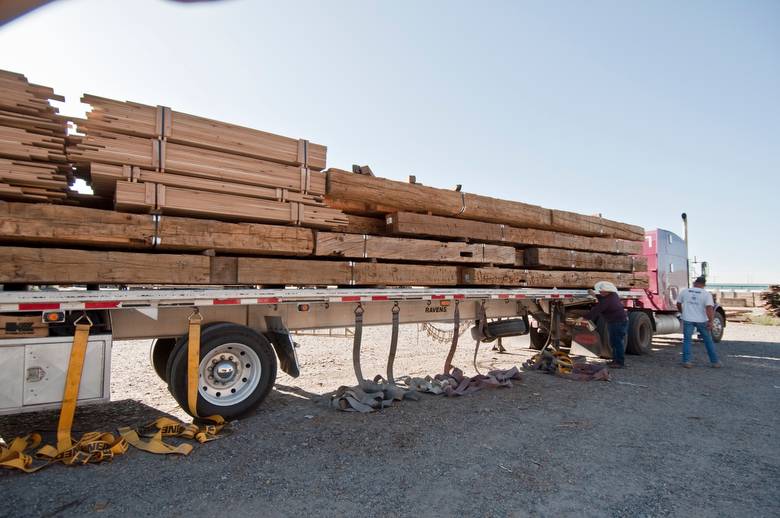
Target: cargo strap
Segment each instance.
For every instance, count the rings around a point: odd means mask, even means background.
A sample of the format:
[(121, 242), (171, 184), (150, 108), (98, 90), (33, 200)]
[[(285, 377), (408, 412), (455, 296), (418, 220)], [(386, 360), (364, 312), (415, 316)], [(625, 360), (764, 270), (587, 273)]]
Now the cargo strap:
[(482, 375), (477, 365), (477, 359), (480, 343), (481, 342), (480, 337), (485, 336), (486, 315), (485, 308), (485, 303), (486, 302), (482, 301), (479, 308), (477, 316), (478, 320), (479, 333), (477, 333), (477, 337), (475, 343), (475, 347), (473, 359), (473, 366), (478, 375)]
[(225, 420), (220, 416), (199, 417), (197, 411), (201, 334), (201, 325), (203, 318), (197, 307), (188, 318), (187, 371), (187, 409), (196, 421), (201, 421), (201, 424), (192, 423), (188, 424), (164, 416), (138, 430), (127, 427), (120, 427), (118, 431), (123, 439), (135, 448), (150, 453), (188, 455), (193, 449), (191, 444), (184, 443), (175, 445), (164, 442), (162, 437), (177, 437), (185, 439), (196, 440), (200, 443), (208, 442), (219, 438), (219, 434), (225, 425)]
[(352, 360), (353, 358), (353, 367), (356, 377), (358, 386), (361, 387), (366, 386), (367, 382), (363, 377), (360, 358), (361, 353), (363, 318), (364, 309), (362, 304), (358, 304), (354, 312), (355, 318)]
[[(41, 436), (36, 433), (29, 434), (23, 437), (14, 439), (9, 447), (0, 447), (0, 466), (30, 472), (36, 471), (53, 463), (59, 462), (68, 465), (78, 465), (101, 462), (123, 454), (127, 451), (128, 445), (124, 439), (107, 432), (85, 432), (78, 441), (74, 441), (71, 434), (89, 336), (92, 323), (85, 313), (75, 321), (75, 331), (70, 354), (57, 430), (57, 446), (45, 445), (32, 454), (32, 450), (37, 449), (41, 442)], [(33, 457), (46, 462), (33, 467)]]
[[(45, 445), (36, 450), (42, 442), (41, 434), (35, 433), (13, 439), (8, 446), (0, 445), (0, 466), (31, 473), (55, 463), (70, 465), (81, 465), (109, 460), (125, 453), (130, 445), (140, 450), (151, 453), (188, 455), (193, 449), (191, 444), (172, 445), (162, 441), (163, 437), (176, 437), (193, 440), (203, 443), (219, 438), (219, 434), (226, 423), (220, 415), (200, 418), (201, 424), (188, 424), (164, 416), (138, 430), (127, 427), (118, 427), (119, 436), (104, 432), (85, 432), (78, 441), (74, 441), (71, 434), (90, 330), (92, 323), (85, 314), (76, 321), (57, 430), (57, 446)], [(189, 318), (188, 365), (188, 408), (196, 419), (201, 314), (196, 310)], [(34, 466), (34, 458), (45, 462)], [(87, 323), (80, 323), (83, 318)]]
[(458, 344), (460, 328), (460, 320), (459, 301), (455, 299), (454, 320), (454, 326), (451, 346), (445, 361), (443, 371), (444, 374), (449, 374), (452, 367), (452, 363)]
[(393, 366), (397, 349), (399, 333), (399, 328), (400, 316), (399, 318), (400, 308), (396, 302), (392, 309), (392, 320), (391, 341), (387, 365), (387, 381), (391, 384), (395, 384), (395, 380), (393, 372)]

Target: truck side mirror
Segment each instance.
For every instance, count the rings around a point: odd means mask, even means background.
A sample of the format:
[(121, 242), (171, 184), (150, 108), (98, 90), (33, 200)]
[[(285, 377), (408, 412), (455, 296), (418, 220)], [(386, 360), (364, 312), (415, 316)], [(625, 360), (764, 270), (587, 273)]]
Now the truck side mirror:
[(709, 276), (709, 266), (708, 262), (704, 261), (702, 261), (701, 266), (701, 272), (702, 276), (707, 277)]

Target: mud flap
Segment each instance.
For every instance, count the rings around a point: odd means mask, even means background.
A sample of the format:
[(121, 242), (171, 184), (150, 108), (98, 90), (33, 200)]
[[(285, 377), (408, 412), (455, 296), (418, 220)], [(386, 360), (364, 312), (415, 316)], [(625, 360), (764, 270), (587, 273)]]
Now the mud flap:
[(586, 349), (595, 355), (600, 355), (602, 347), (600, 334), (596, 331), (590, 331), (584, 328), (576, 328), (572, 330), (572, 340)]
[(280, 317), (265, 317), (267, 328), (266, 337), (272, 344), (279, 360), (279, 365), (282, 371), (295, 378), (299, 377), (300, 371), (297, 355), (295, 350), (296, 346), (289, 331), (284, 325)]

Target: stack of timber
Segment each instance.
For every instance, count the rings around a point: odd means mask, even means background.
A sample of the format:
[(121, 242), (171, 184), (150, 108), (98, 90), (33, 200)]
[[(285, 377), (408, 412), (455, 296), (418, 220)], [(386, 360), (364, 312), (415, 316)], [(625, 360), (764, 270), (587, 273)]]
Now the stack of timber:
[(458, 268), (459, 285), (578, 288), (589, 287), (599, 280), (609, 280), (621, 288), (647, 288), (647, 260), (641, 255), (644, 230), (640, 227), (595, 216), (590, 216), (501, 199), (401, 182), (334, 169), (329, 169), (326, 202), (346, 212), (349, 218), (359, 218), (363, 221), (385, 221), (383, 236), (365, 235), (362, 240), (343, 234), (321, 234), (316, 237), (317, 255), (340, 255), (347, 257), (407, 259), (429, 257), (431, 262), (446, 262), (459, 255), (458, 262), (482, 263)]
[(81, 136), (71, 138), (67, 150), (69, 160), (75, 164), (78, 175), (89, 183), (98, 197), (114, 200), (117, 210), (211, 218), (232, 221), (248, 221), (291, 224), (317, 228), (340, 229), (349, 222), (343, 213), (324, 204), (326, 146), (174, 111), (167, 107), (117, 101), (86, 94), (81, 100), (93, 107), (85, 120), (74, 121)]
[(62, 97), (55, 94), (51, 88), (29, 83), (23, 75), (0, 70), (0, 199), (31, 201), (60, 201), (68, 198), (70, 168), (67, 164), (65, 151), (66, 123), (48, 101), (53, 100), (64, 101)]
[[(168, 108), (85, 95), (82, 100), (93, 107), (85, 119), (70, 119), (76, 134), (68, 134), (66, 121), (48, 102), (61, 99), (49, 88), (29, 84), (22, 75), (0, 72), (0, 200), (0, 234), (0, 284), (237, 285), (248, 286), (459, 286), (585, 288), (606, 279), (623, 288), (647, 287), (646, 261), (642, 256), (643, 229), (620, 222), (517, 202), (379, 178), (357, 167), (359, 174), (326, 168), (326, 146), (174, 111)], [(95, 194), (81, 195), (67, 189), (73, 177), (85, 179)]]

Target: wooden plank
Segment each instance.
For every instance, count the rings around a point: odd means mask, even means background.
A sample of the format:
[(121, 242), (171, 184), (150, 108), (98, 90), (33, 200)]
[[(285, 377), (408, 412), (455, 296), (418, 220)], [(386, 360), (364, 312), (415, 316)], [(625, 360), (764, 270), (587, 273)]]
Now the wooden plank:
[(84, 246), (125, 249), (151, 249), (203, 251), (208, 250), (225, 253), (269, 255), (310, 255), (313, 251), (313, 231), (298, 227), (242, 223), (234, 223), (167, 216), (160, 216), (156, 225), (152, 216), (133, 214), (71, 206), (0, 202), (0, 241), (7, 243), (30, 243), (65, 246)]
[[(228, 123), (187, 114), (159, 106), (155, 107), (131, 102), (123, 102), (86, 94), (81, 101), (92, 106), (92, 110), (87, 114), (87, 121), (80, 126), (139, 137), (153, 138), (164, 137), (172, 142), (205, 149), (209, 149), (297, 166), (306, 166), (318, 170), (325, 169), (327, 148), (321, 145)], [(166, 115), (164, 123), (159, 119), (163, 109)]]
[(365, 258), (423, 262), (515, 264), (515, 249), (511, 247), (480, 244), (471, 244), (460, 242), (443, 242), (439, 241), (327, 232), (317, 232), (315, 238), (315, 255), (354, 258)]
[(366, 286), (374, 285), (385, 286), (454, 286), (458, 284), (458, 266), (440, 266), (362, 262), (353, 264), (353, 270), (354, 284)]
[(592, 288), (597, 281), (608, 281), (612, 282), (621, 289), (648, 287), (648, 278), (646, 273), (627, 273), (576, 271), (553, 271), (501, 268), (481, 268), (461, 267), (460, 274), (460, 282), (465, 285), (476, 286), (509, 286), (552, 288)]
[(0, 247), (0, 283), (53, 284), (209, 284), (210, 265), (208, 257), (195, 255), (157, 254), (107, 251), (89, 251), (68, 249), (44, 248)]
[(580, 235), (616, 237), (632, 240), (643, 240), (643, 230), (636, 226), (595, 217), (578, 215), (569, 217), (572, 213), (562, 212), (553, 222), (553, 212), (549, 209), (524, 203), (459, 192), (355, 174), (335, 169), (328, 169), (327, 200), (349, 201), (393, 207), (398, 211), (429, 213), (436, 215), (483, 221), (523, 227), (562, 231)]
[(152, 216), (140, 215), (77, 207), (57, 205), (0, 202), (0, 239), (4, 242), (16, 242), (66, 246), (75, 245), (126, 248), (148, 248), (152, 246), (151, 239), (155, 231)]
[(529, 268), (563, 269), (623, 272), (646, 271), (647, 267), (647, 259), (643, 256), (632, 256), (586, 252), (546, 248), (529, 248), (524, 251), (524, 265)]
[(347, 223), (346, 217), (339, 211), (325, 207), (318, 207), (294, 203), (281, 202), (171, 187), (157, 184), (157, 207), (165, 214), (205, 217), (223, 220), (298, 224), (315, 228), (337, 229)]
[(297, 227), (259, 224), (253, 223), (232, 223), (219, 221), (165, 216), (159, 218), (158, 234), (159, 238), (158, 248), (170, 250), (212, 250), (223, 253), (294, 256), (312, 255), (314, 247), (313, 230)]
[(347, 233), (381, 235), (385, 235), (387, 232), (384, 218), (375, 218), (359, 216), (348, 214), (347, 217), (347, 226), (341, 230)]
[(476, 241), (513, 244), (519, 246), (538, 246), (610, 253), (642, 254), (642, 243), (620, 239), (581, 236), (546, 230), (517, 228), (499, 224), (403, 212), (386, 215), (386, 224), (389, 232), (396, 235), (419, 236), (446, 238), (464, 238)]
[(144, 184), (120, 181), (116, 183), (115, 190), (115, 202), (114, 206), (117, 211), (148, 213), (153, 211), (156, 207), (156, 193), (155, 184), (150, 183)]
[(352, 277), (351, 270), (348, 262), (340, 261), (251, 258), (239, 257), (237, 261), (237, 280), (239, 284), (262, 285), (315, 285), (319, 286), (336, 285), (349, 285)]

